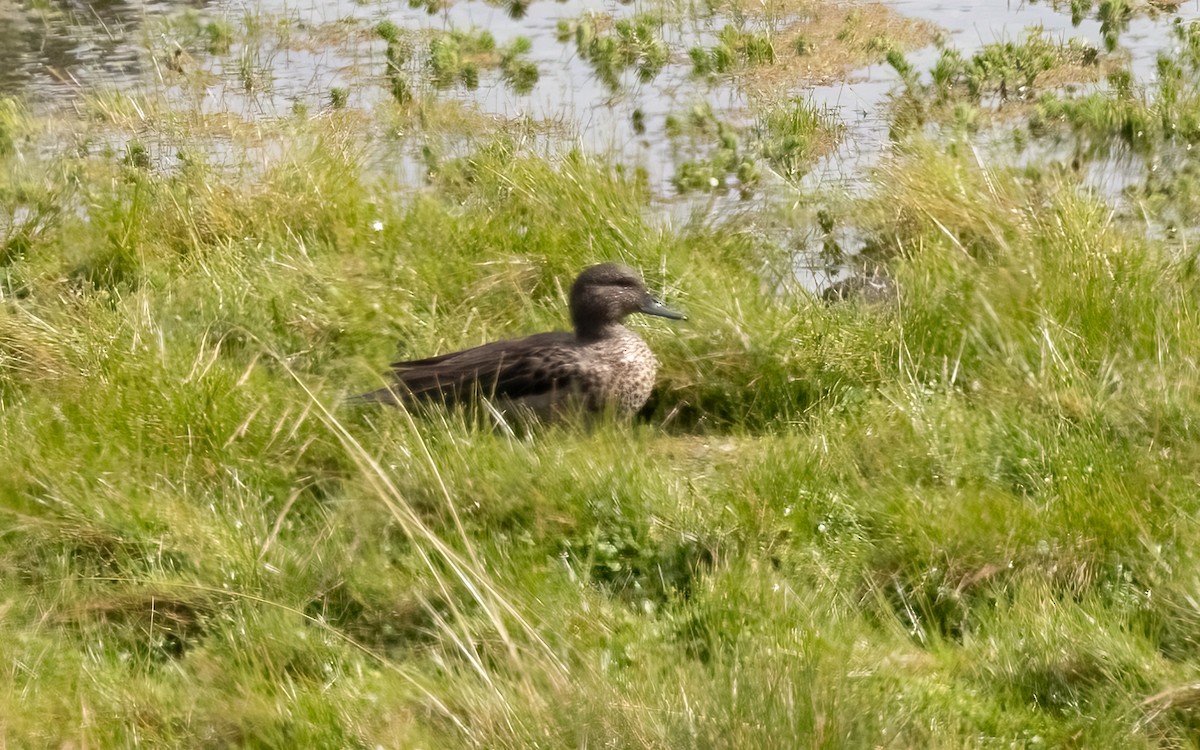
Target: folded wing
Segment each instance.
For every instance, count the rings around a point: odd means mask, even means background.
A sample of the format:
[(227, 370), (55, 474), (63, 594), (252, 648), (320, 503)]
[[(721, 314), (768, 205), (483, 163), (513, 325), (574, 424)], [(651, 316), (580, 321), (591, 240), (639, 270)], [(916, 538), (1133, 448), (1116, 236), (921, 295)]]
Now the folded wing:
[(396, 362), (391, 365), (396, 381), (396, 385), (359, 396), (355, 400), (393, 404), (429, 400), (454, 404), (479, 396), (510, 399), (515, 401), (579, 388), (580, 370), (572, 333), (541, 333), (522, 339), (495, 342), (461, 351), (419, 360)]

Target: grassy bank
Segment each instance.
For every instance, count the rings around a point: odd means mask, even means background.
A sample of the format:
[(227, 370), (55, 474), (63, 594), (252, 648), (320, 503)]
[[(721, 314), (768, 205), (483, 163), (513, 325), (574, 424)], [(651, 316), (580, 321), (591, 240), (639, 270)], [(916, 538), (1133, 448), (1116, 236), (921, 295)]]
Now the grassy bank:
[[(395, 176), (397, 145), (469, 122), (454, 106), (419, 100), (290, 115), (246, 133), (198, 116), (118, 112), (131, 100), (96, 100), (72, 135), (13, 101), (0, 106), (0, 561), (0, 740), (15, 747), (1039, 747), (1186, 747), (1196, 743), (1200, 642), (1197, 412), (1200, 290), (1194, 244), (1119, 218), (1068, 170), (990, 167), (969, 148), (912, 135), (870, 179), (868, 193), (833, 212), (897, 282), (894, 302), (823, 304), (793, 281), (794, 248), (764, 228), (767, 212), (666, 222), (640, 172), (592, 155), (537, 150), (503, 123), (440, 155), (422, 187)], [(634, 322), (664, 364), (652, 403), (636, 422), (508, 427), (473, 413), (347, 409), (343, 396), (378, 386), (386, 362), (566, 325), (565, 288), (584, 264), (615, 259), (635, 265), (688, 323)]]
[[(1018, 743), (1150, 745), (1189, 737), (1196, 654), (1196, 280), (1194, 258), (1124, 230), (1071, 183), (992, 171), (919, 145), (887, 167), (863, 208), (867, 228), (892, 261), (903, 294), (893, 307), (828, 306), (770, 282), (783, 256), (737, 223), (669, 229), (649, 218), (638, 182), (588, 157), (549, 160), (493, 150), (459, 166), (455, 179), (416, 194), (368, 179), (341, 144), (347, 125), (331, 119), (260, 176), (233, 179), (195, 164), (165, 173), (118, 154), (14, 167), (5, 194), (11, 208), (40, 193), (77, 208), (26, 218), (8, 238), (0, 335), (3, 533), (4, 735), (17, 744), (508, 746), (636, 745), (842, 746)], [(631, 261), (693, 319), (683, 328), (641, 324), (665, 364), (653, 409), (638, 425), (550, 426), (515, 435), (467, 415), (345, 411), (339, 397), (373, 384), (397, 345), (404, 356), (562, 325), (565, 285), (579, 266), (608, 257)]]

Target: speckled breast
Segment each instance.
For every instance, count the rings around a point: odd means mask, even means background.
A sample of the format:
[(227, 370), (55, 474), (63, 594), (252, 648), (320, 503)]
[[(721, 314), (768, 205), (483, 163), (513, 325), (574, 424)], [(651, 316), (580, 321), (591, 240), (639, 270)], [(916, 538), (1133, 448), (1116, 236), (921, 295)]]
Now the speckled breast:
[(611, 405), (623, 412), (635, 412), (645, 405), (653, 389), (659, 363), (646, 343), (634, 333), (626, 329), (596, 346), (596, 361), (604, 363), (595, 370), (602, 376), (598, 378), (597, 389), (602, 395), (603, 405)]

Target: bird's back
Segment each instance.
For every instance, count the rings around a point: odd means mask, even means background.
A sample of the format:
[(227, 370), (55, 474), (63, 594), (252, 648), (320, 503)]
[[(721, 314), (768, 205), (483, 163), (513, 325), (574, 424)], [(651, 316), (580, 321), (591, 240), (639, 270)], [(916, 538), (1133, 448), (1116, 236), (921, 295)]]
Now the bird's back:
[(396, 382), (394, 386), (366, 394), (360, 399), (391, 404), (424, 401), (439, 401), (453, 405), (481, 396), (518, 402), (536, 400), (577, 391), (583, 387), (580, 376), (580, 349), (574, 335), (566, 332), (549, 332), (518, 339), (498, 341), (460, 351), (418, 360), (395, 362), (391, 366)]

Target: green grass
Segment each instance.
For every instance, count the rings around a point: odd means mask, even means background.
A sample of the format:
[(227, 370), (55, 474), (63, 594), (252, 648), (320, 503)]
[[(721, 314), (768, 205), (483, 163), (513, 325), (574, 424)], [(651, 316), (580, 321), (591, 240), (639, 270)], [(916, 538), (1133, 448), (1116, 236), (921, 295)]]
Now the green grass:
[(1154, 213), (1164, 215), (1175, 225), (1191, 225), (1200, 210), (1196, 197), (1196, 179), (1191, 150), (1200, 139), (1200, 92), (1194, 80), (1200, 68), (1200, 23), (1176, 24), (1171, 32), (1171, 47), (1158, 55), (1154, 79), (1149, 83), (1136, 81), (1127, 67), (1111, 72), (1106, 89), (1074, 97), (1050, 93), (1041, 97), (1029, 130), (1036, 136), (1057, 136), (1067, 132), (1080, 160), (1132, 155), (1136, 166), (1145, 172), (1144, 183), (1132, 186), (1133, 197)]
[[(358, 112), (345, 99), (324, 113), (220, 130), (184, 111), (168, 118), (140, 98), (97, 97), (70, 134), (11, 99), (0, 103), (0, 561), (0, 741), (15, 747), (877, 747), (1187, 747), (1195, 742), (1200, 643), (1198, 502), (1200, 277), (1192, 245), (1149, 232), (1082, 188), (1069, 170), (985, 167), (970, 149), (913, 136), (870, 176), (865, 196), (821, 213), (825, 233), (842, 226), (898, 283), (895, 305), (821, 304), (792, 280), (797, 248), (778, 236), (767, 211), (668, 223), (640, 171), (574, 150), (535, 152), (509, 122), (489, 127), (424, 92), (398, 26), (377, 25), (389, 70), (423, 95)], [(348, 409), (342, 397), (378, 386), (389, 362), (566, 325), (566, 290), (580, 267), (616, 259), (641, 268), (651, 288), (690, 316), (686, 323), (634, 320), (663, 363), (653, 400), (637, 420), (511, 426), (474, 411)], [(737, 134), (700, 108), (675, 129), (792, 180), (835, 124), (799, 100), (755, 107), (755, 127)], [(399, 145), (452, 136), (459, 148), (431, 161), (428, 183), (415, 187), (391, 175)], [(491, 45), (496, 60), (519, 59), (524, 47)], [(462, 45), (447, 81), (462, 84)]]
[(557, 25), (557, 38), (562, 44), (574, 40), (578, 54), (591, 65), (597, 78), (614, 94), (622, 87), (622, 75), (628, 70), (635, 70), (640, 83), (652, 82), (669, 62), (671, 51), (662, 37), (663, 18), (649, 13), (640, 13), (630, 18), (613, 19), (604, 15), (589, 13), (574, 21), (560, 20)]
[(887, 62), (900, 76), (904, 85), (892, 101), (892, 128), (895, 135), (921, 130), (928, 124), (951, 124), (961, 131), (974, 132), (979, 129), (980, 110), (998, 118), (1022, 116), (1039, 95), (1054, 96), (1067, 85), (1096, 81), (1113, 65), (1085, 40), (1077, 38), (1058, 42), (1041, 29), (1029, 29), (1021, 40), (987, 44), (969, 57), (952, 48), (944, 48), (937, 61), (928, 72), (928, 83), (898, 50), (888, 52)]
[(732, 72), (736, 67), (770, 65), (775, 62), (775, 53), (773, 43), (767, 35), (744, 30), (727, 24), (718, 34), (716, 44), (710, 48), (699, 46), (693, 48), (688, 52), (693, 64), (694, 75), (705, 76)]
[(391, 21), (382, 21), (375, 26), (374, 35), (385, 42), (385, 82), (394, 102), (408, 106), (414, 99), (414, 92), (426, 78), (435, 92), (461, 86), (468, 91), (479, 88), (481, 74), (494, 69), (499, 70), (501, 77), (517, 94), (529, 94), (540, 76), (536, 64), (523, 56), (530, 51), (530, 42), (522, 36), (502, 48), (498, 48), (492, 33), (482, 29), (452, 29), (434, 33), (419, 55), (411, 31), (403, 30)]
[[(1189, 704), (1145, 699), (1195, 679), (1195, 542), (1196, 281), (1192, 263), (1116, 226), (1070, 184), (1038, 182), (920, 151), (888, 168), (861, 213), (864, 229), (886, 246), (904, 295), (896, 310), (825, 306), (763, 286), (783, 256), (733, 225), (667, 230), (648, 220), (639, 183), (585, 156), (546, 161), (501, 148), (478, 153), (455, 177), (418, 196), (365, 178), (332, 119), (249, 184), (199, 165), (165, 174), (115, 158), (62, 156), (45, 165), (49, 193), (82, 209), (50, 217), (7, 264), (0, 330), (3, 538), (4, 734), (15, 743), (226, 745), (568, 746), (604, 740), (618, 745), (792, 747), (797, 736), (824, 745), (970, 745), (1004, 741), (1139, 745), (1191, 736)], [(665, 364), (654, 407), (642, 424), (543, 425), (512, 436), (469, 414), (345, 411), (340, 396), (375, 384), (388, 357), (448, 349), (563, 324), (565, 285), (580, 266), (606, 257), (635, 263), (692, 318), (683, 328), (640, 324)]]
[(1154, 17), (1172, 12), (1177, 4), (1173, 3), (1145, 3), (1128, 0), (1071, 0), (1070, 7), (1072, 23), (1077, 26), (1088, 16), (1093, 14), (1100, 23), (1100, 30), (1107, 49), (1111, 52), (1120, 45), (1120, 35), (1127, 30), (1130, 21), (1137, 13), (1146, 14)]
[(697, 103), (681, 115), (669, 115), (665, 124), (667, 135), (673, 140), (677, 151), (698, 156), (680, 163), (671, 181), (678, 193), (709, 192), (721, 195), (736, 187), (743, 198), (752, 197), (762, 178), (763, 164), (788, 183), (794, 184), (806, 174), (816, 160), (834, 147), (841, 133), (841, 127), (835, 116), (802, 99), (788, 99), (759, 106), (755, 123), (750, 128), (738, 128), (720, 120), (708, 103)]

